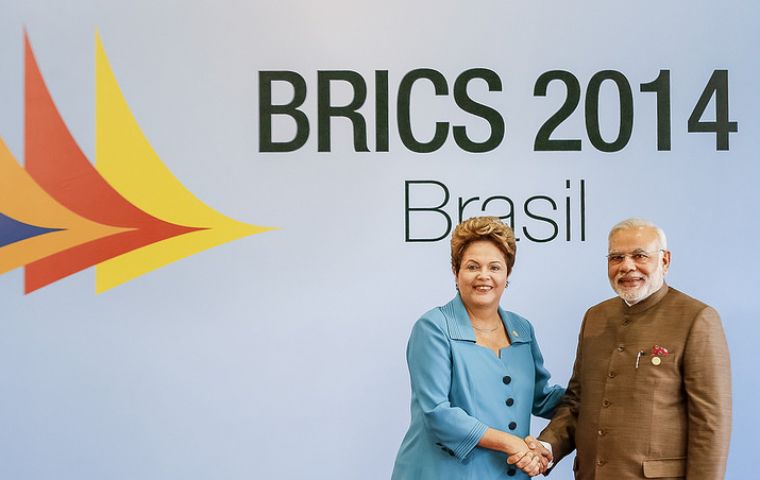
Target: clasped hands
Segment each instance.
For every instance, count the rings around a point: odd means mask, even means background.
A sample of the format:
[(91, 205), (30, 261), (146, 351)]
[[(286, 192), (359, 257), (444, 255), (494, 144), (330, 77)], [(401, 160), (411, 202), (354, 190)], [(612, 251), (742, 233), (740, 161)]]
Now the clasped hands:
[(528, 475), (533, 477), (546, 472), (549, 464), (553, 459), (552, 453), (547, 449), (538, 441), (533, 436), (528, 436), (523, 440), (528, 448), (508, 456), (507, 463), (513, 464)]

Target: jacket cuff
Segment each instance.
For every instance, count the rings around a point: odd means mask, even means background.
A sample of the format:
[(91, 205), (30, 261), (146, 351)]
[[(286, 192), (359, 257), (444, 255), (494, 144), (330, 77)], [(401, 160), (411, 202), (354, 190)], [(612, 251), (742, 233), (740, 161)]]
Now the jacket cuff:
[(473, 427), (467, 435), (457, 447), (454, 451), (454, 454), (459, 461), (462, 462), (466, 459), (469, 454), (476, 446), (485, 433), (488, 427), (485, 424), (478, 422)]

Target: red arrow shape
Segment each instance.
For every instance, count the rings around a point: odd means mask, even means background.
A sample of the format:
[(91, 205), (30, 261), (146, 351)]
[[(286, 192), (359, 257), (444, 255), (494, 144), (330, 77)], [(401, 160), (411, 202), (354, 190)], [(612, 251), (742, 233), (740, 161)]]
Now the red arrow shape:
[(114, 257), (150, 244), (200, 229), (165, 222), (144, 212), (129, 202), (107, 183), (85, 156), (73, 138), (58, 111), (48, 90), (35, 59), (28, 37), (25, 31), (25, 168), (38, 184), (51, 196), (72, 211), (90, 220), (103, 224), (134, 229), (76, 246), (27, 265), (25, 271), (25, 291), (29, 293), (60, 279)]

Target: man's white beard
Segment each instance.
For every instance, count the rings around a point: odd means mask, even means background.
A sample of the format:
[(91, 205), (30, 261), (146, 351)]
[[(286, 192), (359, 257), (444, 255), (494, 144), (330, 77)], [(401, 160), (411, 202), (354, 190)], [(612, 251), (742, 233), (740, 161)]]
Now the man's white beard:
[(629, 306), (640, 302), (644, 300), (661, 288), (664, 282), (664, 276), (660, 268), (658, 271), (652, 273), (650, 276), (646, 277), (646, 283), (637, 288), (627, 288), (619, 287), (616, 279), (612, 286), (614, 290)]

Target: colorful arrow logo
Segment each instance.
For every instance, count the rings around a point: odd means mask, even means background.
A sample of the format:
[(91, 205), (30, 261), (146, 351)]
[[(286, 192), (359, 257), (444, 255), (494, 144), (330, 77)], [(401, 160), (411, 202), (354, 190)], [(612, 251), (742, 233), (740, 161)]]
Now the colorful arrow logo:
[(110, 66), (100, 37), (96, 34), (96, 125), (95, 166), (88, 160), (73, 138), (54, 104), (37, 64), (26, 32), (24, 36), (25, 62), (25, 162), (22, 168), (0, 137), (0, 274), (25, 266), (25, 293), (29, 293), (89, 267), (96, 266), (96, 291), (100, 293), (175, 261), (227, 242), (273, 229), (238, 222), (223, 215), (207, 206), (184, 187), (162, 162), (150, 145), (129, 109)]

